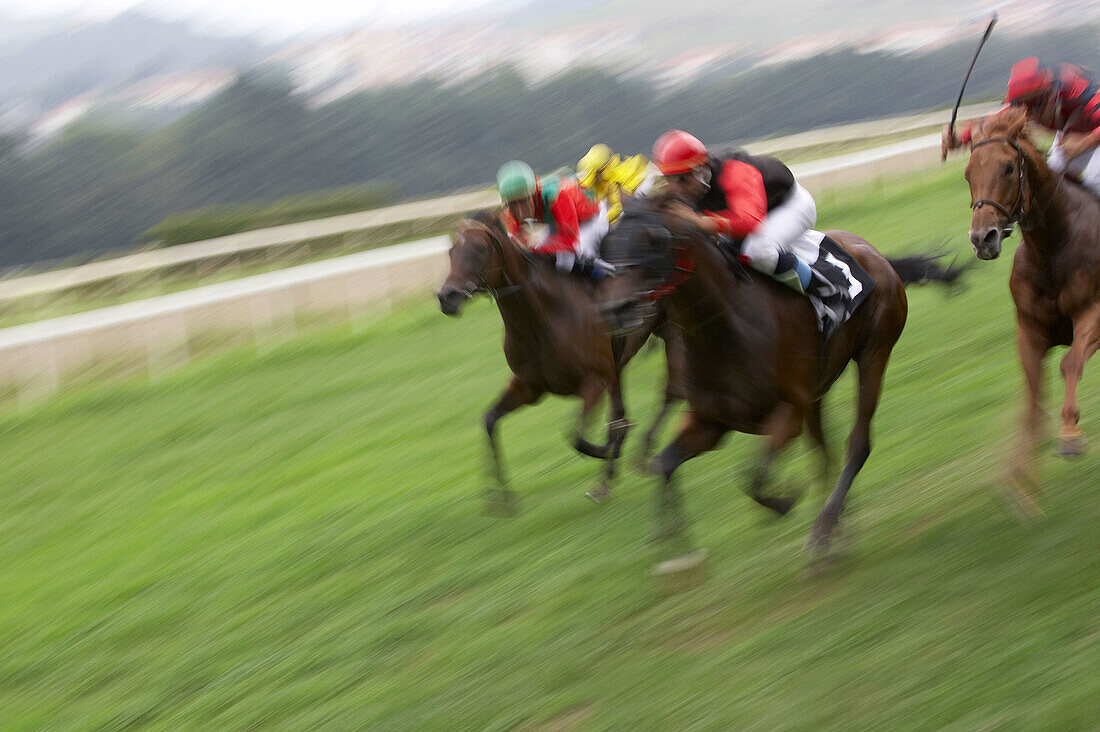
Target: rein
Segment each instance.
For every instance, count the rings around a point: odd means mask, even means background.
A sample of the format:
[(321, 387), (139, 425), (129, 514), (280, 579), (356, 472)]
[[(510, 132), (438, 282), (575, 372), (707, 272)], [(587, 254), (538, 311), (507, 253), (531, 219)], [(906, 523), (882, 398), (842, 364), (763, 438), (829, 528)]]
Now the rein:
[[(484, 232), (488, 237), (491, 244), (497, 251), (501, 258), (501, 271), (506, 281), (509, 279), (505, 265), (506, 256), (504, 246), (499, 239), (499, 232), (489, 225), (477, 220), (468, 218), (459, 220), (459, 232), (474, 229)], [(528, 286), (531, 282), (526, 281), (518, 283), (509, 283), (505, 287), (493, 288), (483, 283), (469, 295), (479, 292), (485, 292), (495, 299), (500, 299), (516, 293)], [(520, 249), (519, 254), (530, 263), (531, 261), (527, 253)]]
[(1027, 204), (1030, 198), (1029, 181), (1026, 168), (1027, 160), (1025, 153), (1017, 141), (1006, 137), (990, 137), (972, 144), (971, 149), (992, 143), (1000, 143), (1007, 144), (1017, 152), (1017, 165), (1019, 176), (1017, 197), (1010, 210), (999, 202), (989, 199), (980, 199), (971, 203), (971, 210), (977, 210), (987, 204), (993, 207), (1005, 216), (1008, 222), (1006, 230), (1009, 234), (1014, 224), (1019, 223), (1022, 230), (1027, 231), (1031, 229)]

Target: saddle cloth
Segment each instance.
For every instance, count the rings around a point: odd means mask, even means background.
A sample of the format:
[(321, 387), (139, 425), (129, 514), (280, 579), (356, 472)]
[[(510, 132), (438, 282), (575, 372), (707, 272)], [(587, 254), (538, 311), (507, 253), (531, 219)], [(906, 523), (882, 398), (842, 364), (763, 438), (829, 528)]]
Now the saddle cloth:
[[(825, 338), (829, 338), (852, 314), (874, 290), (876, 283), (848, 252), (832, 239), (817, 232), (807, 232), (821, 237), (818, 245), (816, 258), (809, 260), (812, 274), (812, 280), (807, 292), (815, 311), (819, 328)], [(803, 254), (801, 246), (798, 253)]]

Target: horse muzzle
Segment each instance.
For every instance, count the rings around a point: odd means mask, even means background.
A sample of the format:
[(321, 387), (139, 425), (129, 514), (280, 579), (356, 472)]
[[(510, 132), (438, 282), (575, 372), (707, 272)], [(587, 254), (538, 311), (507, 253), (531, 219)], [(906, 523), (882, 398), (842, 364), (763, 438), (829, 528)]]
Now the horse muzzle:
[(437, 293), (440, 309), (443, 314), (450, 316), (457, 316), (461, 313), (462, 307), (466, 301), (470, 299), (472, 295), (470, 291), (452, 287), (444, 287)]
[(1000, 256), (1004, 234), (999, 227), (988, 226), (980, 229), (972, 229), (969, 233), (970, 240), (976, 256), (979, 260), (994, 260)]

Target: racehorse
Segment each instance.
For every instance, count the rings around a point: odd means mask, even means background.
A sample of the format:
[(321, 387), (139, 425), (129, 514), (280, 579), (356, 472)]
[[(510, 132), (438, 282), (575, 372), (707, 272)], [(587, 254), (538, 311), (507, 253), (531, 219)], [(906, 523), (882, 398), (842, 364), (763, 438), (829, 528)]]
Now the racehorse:
[[(516, 502), (505, 475), (496, 434), (496, 423), (505, 415), (525, 405), (534, 404), (546, 394), (580, 397), (582, 405), (573, 435), (573, 447), (583, 454), (605, 460), (603, 479), (585, 495), (599, 503), (610, 498), (617, 461), (628, 429), (621, 389), (621, 369), (660, 325), (661, 313), (649, 312), (629, 335), (616, 337), (610, 332), (596, 302), (593, 283), (557, 270), (552, 259), (538, 256), (513, 241), (492, 211), (480, 211), (461, 221), (449, 252), (450, 271), (437, 294), (442, 313), (457, 316), (463, 304), (477, 293), (489, 293), (495, 300), (505, 325), (504, 354), (514, 375), (498, 399), (483, 417), (489, 445), (490, 469), (496, 480), (496, 489), (485, 493), (491, 514), (514, 515)], [(610, 418), (606, 445), (595, 445), (585, 438), (586, 425), (605, 390), (610, 396)], [(676, 350), (669, 347), (669, 378), (663, 410), (646, 437), (650, 440), (677, 394), (675, 373)]]
[[(613, 319), (654, 297), (662, 296), (670, 321), (679, 328), (685, 360), (682, 384), (690, 410), (678, 436), (656, 458), (656, 470), (661, 474), (655, 540), (685, 536), (686, 523), (672, 475), (682, 463), (717, 446), (721, 438), (730, 431), (766, 435), (765, 447), (751, 468), (748, 492), (755, 501), (783, 516), (794, 506), (795, 497), (770, 494), (767, 490), (773, 465), (785, 446), (806, 428), (821, 456), (823, 477), (829, 474), (830, 456), (822, 425), (822, 398), (852, 360), (859, 369), (857, 416), (849, 437), (847, 461), (842, 474), (815, 523), (805, 547), (814, 555), (826, 554), (851, 484), (871, 452), (870, 428), (882, 388), (886, 364), (907, 320), (907, 301), (903, 281), (892, 263), (861, 237), (842, 231), (827, 231), (878, 283), (854, 314), (824, 343), (809, 299), (752, 270), (732, 268), (712, 239), (673, 213), (677, 198), (658, 195), (624, 215), (605, 243), (604, 255), (622, 274), (612, 281), (605, 310)], [(958, 273), (936, 267), (931, 256), (896, 263), (914, 281), (934, 280), (953, 281)]]
[(1013, 261), (1009, 287), (1017, 311), (1017, 343), (1027, 391), (1020, 446), (1010, 463), (1010, 481), (1021, 509), (1029, 513), (1039, 512), (1034, 494), (1038, 486), (1035, 458), (1045, 415), (1042, 405), (1042, 362), (1050, 348), (1060, 345), (1070, 346), (1060, 365), (1065, 384), (1059, 451), (1064, 456), (1083, 454), (1085, 447), (1076, 392), (1084, 365), (1100, 345), (1100, 203), (1088, 190), (1053, 173), (1029, 139), (1024, 109), (1010, 108), (987, 119), (975, 137), (965, 175), (969, 184), (973, 213), (970, 237), (977, 259), (992, 260), (1000, 256), (1002, 240), (1016, 223), (1023, 233)]

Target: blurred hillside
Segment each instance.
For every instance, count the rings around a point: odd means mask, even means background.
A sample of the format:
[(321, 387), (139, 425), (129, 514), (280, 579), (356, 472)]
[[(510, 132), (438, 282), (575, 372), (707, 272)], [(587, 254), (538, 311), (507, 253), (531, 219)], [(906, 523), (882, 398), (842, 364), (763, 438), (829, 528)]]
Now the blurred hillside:
[(126, 12), (105, 21), (81, 23), (64, 22), (60, 19), (31, 21), (0, 19), (0, 39), (4, 39), (4, 48), (0, 55), (0, 105), (8, 111), (10, 125), (31, 120), (50, 110), (88, 94), (102, 98), (143, 81), (189, 72), (202, 72), (205, 76), (217, 69), (233, 69), (252, 65), (264, 57), (259, 44), (248, 38), (220, 38), (195, 32), (186, 24), (155, 19), (137, 12)]
[[(412, 197), (489, 184), (500, 161), (521, 157), (542, 171), (573, 163), (594, 142), (600, 139), (625, 152), (647, 151), (663, 130), (681, 126), (712, 142), (742, 140), (950, 105), (974, 48), (971, 40), (924, 54), (860, 53), (849, 48), (791, 64), (765, 66), (736, 75), (710, 74), (667, 94), (653, 82), (588, 67), (533, 83), (513, 69), (498, 69), (461, 84), (429, 80), (346, 96), (319, 108), (294, 90), (291, 82), (272, 73), (248, 73), (184, 118), (151, 132), (89, 117), (47, 144), (25, 151), (17, 137), (8, 137), (0, 149), (0, 265), (11, 266), (64, 258), (84, 258), (133, 247), (140, 233), (173, 212), (213, 205), (265, 200), (369, 182), (393, 186), (401, 197)], [(1000, 97), (1011, 62), (1030, 54), (1096, 65), (1095, 27), (1019, 38), (994, 35), (971, 78), (968, 99)]]
[[(347, 96), (427, 79), (462, 83), (507, 64), (533, 82), (581, 67), (593, 67), (670, 89), (707, 77), (803, 60), (828, 52), (923, 54), (959, 42), (973, 43), (990, 18), (988, 0), (928, 0), (827, 3), (797, 0), (736, 5), (707, 0), (686, 5), (648, 0), (604, 0), (547, 4), (522, 0), (500, 0), (471, 9), (458, 6), (420, 22), (399, 24), (366, 17), (357, 26), (330, 21), (327, 32), (302, 33), (263, 43), (247, 35), (225, 36), (225, 28), (195, 15), (186, 23), (151, 14), (153, 6), (102, 21), (59, 17), (31, 21), (0, 17), (0, 127), (12, 129), (28, 128), (33, 143), (49, 139), (78, 119), (96, 117), (149, 128), (167, 124), (230, 85), (238, 70), (259, 65), (285, 73), (295, 92), (317, 107)], [(1099, 41), (1100, 4), (1094, 0), (998, 0), (998, 38), (1091, 26)], [(256, 18), (273, 11), (256, 9)]]

